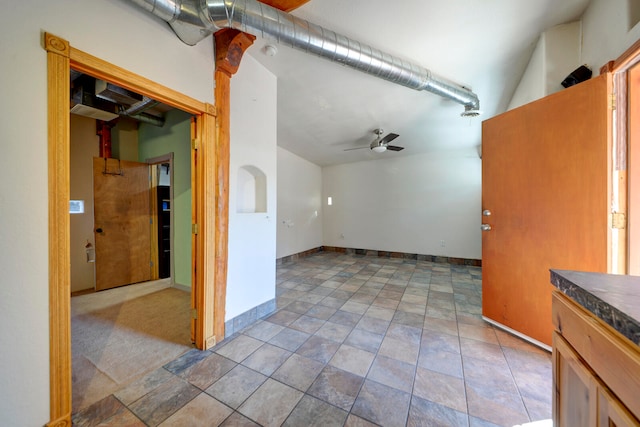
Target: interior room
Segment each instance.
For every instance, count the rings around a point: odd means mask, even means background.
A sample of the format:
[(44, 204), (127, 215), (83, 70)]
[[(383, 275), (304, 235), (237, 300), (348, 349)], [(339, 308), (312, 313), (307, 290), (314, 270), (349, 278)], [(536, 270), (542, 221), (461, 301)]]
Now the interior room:
[[(7, 184), (0, 191), (1, 212), (0, 361), (2, 425), (348, 425), (429, 425), (480, 426), (587, 425), (595, 417), (619, 425), (639, 425), (640, 346), (631, 336), (639, 324), (632, 278), (640, 269), (633, 218), (635, 213), (635, 116), (640, 8), (635, 0), (501, 1), (486, 3), (418, 1), (391, 4), (326, 0), (219, 1), (101, 0), (88, 4), (59, 0), (48, 4), (27, 0), (2, 13), (2, 139), (5, 147), (0, 172)], [(106, 107), (85, 105), (85, 97), (109, 102), (112, 116), (86, 117), (90, 106), (103, 114)], [(138, 192), (129, 180), (136, 164), (147, 178)], [(143, 202), (137, 225), (120, 214)], [(603, 303), (615, 313), (588, 320)], [(128, 90), (134, 101), (113, 98), (118, 88)], [(124, 241), (105, 243), (121, 227)], [(115, 210), (99, 216), (105, 198)], [(581, 336), (596, 337), (591, 351)]]
[[(191, 115), (144, 98), (137, 94), (78, 72), (71, 72), (72, 109), (70, 117), (71, 199), (84, 206), (72, 215), (70, 225), (72, 309), (72, 363), (74, 412), (104, 398), (139, 376), (167, 363), (192, 348), (190, 330), (191, 292), (191, 168), (190, 141)], [(146, 350), (132, 352), (131, 346)]]

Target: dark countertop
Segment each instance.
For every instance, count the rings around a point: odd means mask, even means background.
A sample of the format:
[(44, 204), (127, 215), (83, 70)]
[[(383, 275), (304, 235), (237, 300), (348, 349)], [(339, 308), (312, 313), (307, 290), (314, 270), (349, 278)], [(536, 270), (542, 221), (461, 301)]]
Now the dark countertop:
[(562, 270), (551, 270), (551, 283), (580, 305), (608, 324), (640, 347), (640, 276), (619, 275)]

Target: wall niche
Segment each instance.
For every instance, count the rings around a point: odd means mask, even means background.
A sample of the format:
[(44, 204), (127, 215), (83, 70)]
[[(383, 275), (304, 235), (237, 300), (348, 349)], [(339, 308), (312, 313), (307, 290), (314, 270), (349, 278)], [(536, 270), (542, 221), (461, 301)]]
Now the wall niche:
[(267, 212), (267, 185), (265, 173), (257, 167), (252, 165), (246, 165), (239, 168), (237, 180), (237, 188), (236, 213), (262, 213)]

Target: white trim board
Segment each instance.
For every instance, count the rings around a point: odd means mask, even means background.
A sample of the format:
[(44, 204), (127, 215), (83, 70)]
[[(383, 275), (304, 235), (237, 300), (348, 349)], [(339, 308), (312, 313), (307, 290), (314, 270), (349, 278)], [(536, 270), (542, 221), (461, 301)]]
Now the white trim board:
[(541, 342), (521, 333), (502, 324), (486, 317), (482, 316), (483, 320), (499, 328), (528, 342), (549, 352), (553, 351), (551, 347)]

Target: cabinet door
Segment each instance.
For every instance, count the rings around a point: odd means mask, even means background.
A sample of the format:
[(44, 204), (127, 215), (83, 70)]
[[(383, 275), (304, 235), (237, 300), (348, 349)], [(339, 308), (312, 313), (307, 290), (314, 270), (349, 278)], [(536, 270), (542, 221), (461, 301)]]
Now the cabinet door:
[(555, 427), (597, 427), (597, 417), (598, 393), (597, 381), (594, 375), (559, 333), (553, 332), (553, 378), (554, 384), (553, 417)]
[(600, 386), (598, 389), (598, 427), (636, 427), (640, 426), (638, 421), (617, 398), (613, 396), (605, 386)]

